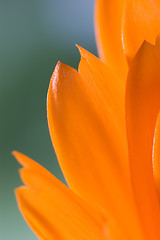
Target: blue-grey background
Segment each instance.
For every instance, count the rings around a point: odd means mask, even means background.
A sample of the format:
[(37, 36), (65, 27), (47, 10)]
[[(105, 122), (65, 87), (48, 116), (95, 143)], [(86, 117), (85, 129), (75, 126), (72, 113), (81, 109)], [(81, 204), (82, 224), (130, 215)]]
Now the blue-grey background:
[(63, 176), (58, 165), (50, 139), (48, 129), (46, 115), (46, 98), (50, 77), (58, 60), (59, 60), (73, 67), (77, 68), (80, 57), (77, 49), (75, 45), (76, 43), (84, 47), (91, 52), (96, 54), (96, 48), (94, 36), (93, 11), (94, 7), (94, 0), (13, 0), (0, 0), (0, 15), (1, 29), (0, 40), (1, 44), (0, 59), (1, 66), (0, 77), (0, 239), (5, 240), (33, 240), (37, 239), (23, 219), (17, 207), (13, 190), (21, 184), (18, 173), (19, 165), (11, 154), (11, 150), (17, 150), (22, 152), (39, 162), (61, 180), (64, 181)]

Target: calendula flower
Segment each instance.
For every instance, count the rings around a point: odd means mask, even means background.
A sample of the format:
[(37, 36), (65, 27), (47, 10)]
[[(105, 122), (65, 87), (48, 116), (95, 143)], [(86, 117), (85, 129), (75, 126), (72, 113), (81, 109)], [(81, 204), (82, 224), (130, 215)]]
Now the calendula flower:
[(98, 240), (102, 239), (115, 240), (160, 240), (160, 117), (159, 113), (160, 107), (160, 36), (158, 38), (160, 22), (160, 0), (96, 0), (95, 15), (96, 36), (101, 60), (97, 58), (79, 46), (81, 57), (78, 71), (59, 62), (56, 67), (52, 76), (48, 92), (47, 107), (49, 128), (52, 141), (60, 164), (70, 188), (67, 187), (40, 165), (17, 151), (13, 153), (23, 167), (19, 172), (25, 185), (16, 190), (16, 194), (18, 205), (24, 217), (39, 239), (86, 240)]

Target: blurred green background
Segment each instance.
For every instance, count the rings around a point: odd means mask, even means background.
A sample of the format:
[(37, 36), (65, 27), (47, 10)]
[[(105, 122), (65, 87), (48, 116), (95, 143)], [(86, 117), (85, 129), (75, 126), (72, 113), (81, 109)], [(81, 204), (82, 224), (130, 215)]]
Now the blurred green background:
[(94, 0), (25, 0), (0, 0), (1, 6), (0, 10), (1, 22), (1, 32), (0, 36), (1, 46), (1, 52), (0, 56), (1, 66), (0, 93), (0, 192), (0, 239), (5, 240), (33, 240), (38, 239), (29, 228), (21, 216), (17, 207), (13, 190), (21, 184), (18, 173), (19, 165), (11, 154), (11, 150), (17, 150), (24, 153), (40, 163), (54, 174), (58, 178), (62, 181), (65, 181), (58, 165), (50, 139), (47, 123), (46, 112), (46, 96), (50, 78), (58, 59), (73, 67), (77, 68), (80, 57), (75, 44), (79, 44), (96, 55), (96, 48), (94, 36), (93, 11), (94, 7)]

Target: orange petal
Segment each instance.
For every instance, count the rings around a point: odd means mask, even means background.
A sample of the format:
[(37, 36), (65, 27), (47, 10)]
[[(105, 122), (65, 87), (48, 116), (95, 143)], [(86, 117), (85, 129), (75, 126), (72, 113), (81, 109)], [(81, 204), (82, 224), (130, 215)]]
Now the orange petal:
[(20, 174), (23, 181), (26, 186), (21, 187), (16, 190), (16, 196), (19, 207), (24, 217), (30, 226), (40, 239), (44, 239), (49, 240), (56, 239), (69, 240), (82, 239), (86, 240), (90, 239), (95, 240), (100, 239), (104, 239), (102, 231), (103, 221), (100, 216), (91, 209), (67, 187), (59, 181), (52, 175), (46, 170), (34, 161), (19, 153), (15, 152), (14, 155), (20, 162), (25, 168), (21, 169)]
[(144, 42), (132, 63), (129, 73), (126, 92), (126, 105), (127, 127), (128, 134), (129, 156), (133, 188), (140, 219), (147, 239), (151, 239), (158, 240), (160, 235), (160, 210), (153, 176), (152, 155), (154, 131), (158, 114), (160, 107), (160, 41), (158, 40), (157, 46), (152, 46), (150, 43)]
[[(125, 111), (125, 84), (115, 76), (113, 72), (101, 61), (96, 57), (81, 47), (78, 47), (80, 51), (81, 55), (81, 60), (79, 66), (79, 71), (82, 78), (83, 83), (86, 89), (88, 89), (87, 96), (91, 98), (95, 106), (99, 104), (96, 111), (100, 116), (106, 126), (106, 131), (110, 132), (111, 137), (110, 141), (113, 145), (114, 151), (116, 151), (118, 155), (114, 160), (119, 169), (122, 173), (121, 174), (126, 177), (127, 174), (129, 174), (128, 160), (127, 143), (126, 135), (125, 116), (124, 109)], [(117, 141), (117, 139), (121, 139), (121, 142)], [(110, 146), (106, 146), (106, 150), (107, 148)]]
[(104, 61), (113, 68), (115, 73), (124, 81), (126, 80), (126, 76), (128, 69), (128, 68), (125, 56), (123, 50), (122, 39), (121, 30), (122, 20), (122, 16), (124, 5), (125, 0), (96, 0), (95, 11), (95, 26), (98, 49), (101, 59)]
[(143, 42), (145, 40), (153, 44), (155, 43), (156, 37), (159, 32), (160, 28), (160, 1), (158, 0), (127, 0), (124, 12), (124, 16), (122, 29), (123, 39), (124, 50), (129, 62), (132, 60), (139, 48)]
[[(48, 121), (51, 137), (61, 166), (71, 188), (86, 201), (100, 211), (104, 213), (108, 212), (121, 222), (136, 238), (138, 230), (138, 223), (129, 191), (122, 175), (121, 166), (118, 161), (120, 149), (115, 148), (121, 140), (116, 138), (116, 130), (110, 125), (110, 120), (108, 120), (105, 111), (109, 111), (104, 108), (103, 97), (100, 101), (99, 95), (93, 95), (92, 89), (90, 89), (77, 71), (63, 64), (59, 63), (54, 71), (49, 88), (47, 105), (48, 111)], [(128, 222), (127, 218), (131, 218), (131, 223)], [(134, 232), (132, 226), (133, 224), (135, 227)], [(89, 83), (89, 78), (85, 80)], [(93, 85), (91, 82), (91, 88)]]
[(154, 176), (157, 189), (159, 198), (159, 202), (160, 200), (160, 113), (159, 113), (156, 124), (154, 139), (153, 159), (154, 169), (153, 167), (154, 172)]

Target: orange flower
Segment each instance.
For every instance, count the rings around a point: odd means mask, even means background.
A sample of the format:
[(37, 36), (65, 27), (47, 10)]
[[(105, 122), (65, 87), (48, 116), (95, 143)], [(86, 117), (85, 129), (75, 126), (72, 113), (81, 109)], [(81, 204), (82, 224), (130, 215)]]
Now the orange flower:
[(48, 122), (52, 141), (60, 164), (69, 185), (70, 189), (60, 182), (51, 174), (37, 163), (17, 151), (13, 153), (23, 167), (20, 172), (21, 177), (25, 185), (16, 190), (17, 202), (24, 217), (30, 226), (40, 239), (50, 240), (54, 239), (71, 240), (98, 240), (102, 239), (115, 240), (160, 240), (160, 166), (159, 162), (160, 152), (160, 52), (160, 37), (158, 37), (160, 22), (160, 0), (96, 0), (95, 15), (96, 34), (101, 61), (90, 53), (80, 47), (81, 59), (78, 72), (72, 68), (61, 63), (58, 63), (52, 76), (48, 92), (47, 108), (48, 114)]

